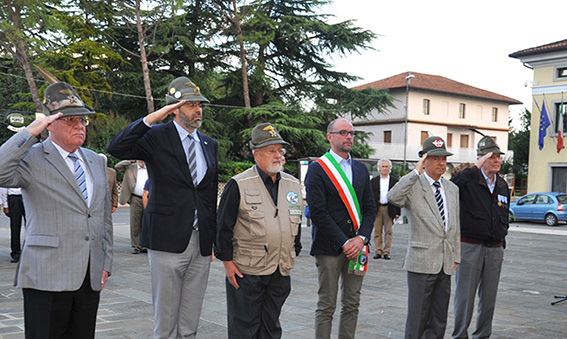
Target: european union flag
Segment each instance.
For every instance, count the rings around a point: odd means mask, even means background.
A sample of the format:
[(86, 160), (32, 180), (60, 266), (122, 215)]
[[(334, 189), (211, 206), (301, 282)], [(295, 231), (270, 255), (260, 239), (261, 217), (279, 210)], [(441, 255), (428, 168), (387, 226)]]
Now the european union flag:
[(547, 129), (550, 125), (551, 124), (547, 113), (545, 105), (545, 101), (543, 101), (541, 113), (540, 117), (539, 134), (538, 144), (539, 146), (539, 150), (543, 150), (542, 149), (544, 145), (544, 139), (547, 133)]

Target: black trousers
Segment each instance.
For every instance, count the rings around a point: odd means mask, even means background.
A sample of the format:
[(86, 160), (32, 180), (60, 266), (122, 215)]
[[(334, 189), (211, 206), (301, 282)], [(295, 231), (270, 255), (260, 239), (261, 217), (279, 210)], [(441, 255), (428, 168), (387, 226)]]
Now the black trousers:
[(282, 276), (278, 268), (273, 274), (265, 276), (260, 276), (243, 274), (243, 278), (236, 278), (240, 288), (236, 289), (226, 280), (228, 331), (228, 338), (233, 339), (239, 338), (246, 339), (282, 338), (282, 329), (279, 320), (280, 313), (284, 303), (291, 291), (291, 281), (290, 276)]
[(77, 291), (61, 292), (55, 292), (43, 291), (27, 288), (23, 288), (24, 309), (25, 339), (87, 339), (95, 337), (95, 330), (96, 318), (100, 297), (100, 292), (92, 290), (90, 286), (90, 276), (88, 272), (81, 287)]
[(25, 219), (25, 212), (23, 202), (22, 195), (8, 195), (8, 205), (10, 216), (11, 246), (11, 257), (14, 259), (18, 259), (21, 253), (21, 236), (20, 238), (22, 223), (22, 219)]

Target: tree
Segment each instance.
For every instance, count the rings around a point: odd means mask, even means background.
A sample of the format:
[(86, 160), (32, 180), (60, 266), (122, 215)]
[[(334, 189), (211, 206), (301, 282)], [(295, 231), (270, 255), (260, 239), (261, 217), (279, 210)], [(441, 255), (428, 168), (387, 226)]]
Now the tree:
[(34, 105), (36, 111), (41, 112), (42, 108), (37, 86), (34, 80), (30, 59), (36, 57), (41, 46), (50, 41), (44, 37), (49, 35), (49, 30), (57, 29), (57, 23), (55, 13), (58, 11), (54, 8), (61, 5), (61, 1), (45, 1), (23, 0), (4, 0), (5, 6), (0, 6), (0, 50), (13, 56), (20, 64), (25, 74)]
[(527, 175), (528, 168), (529, 150), (530, 146), (529, 142), (530, 136), (531, 112), (525, 108), (520, 117), (520, 127), (517, 131), (513, 129), (509, 134), (509, 149), (513, 150), (514, 154), (513, 160), (512, 171), (516, 174), (516, 178), (526, 177)]

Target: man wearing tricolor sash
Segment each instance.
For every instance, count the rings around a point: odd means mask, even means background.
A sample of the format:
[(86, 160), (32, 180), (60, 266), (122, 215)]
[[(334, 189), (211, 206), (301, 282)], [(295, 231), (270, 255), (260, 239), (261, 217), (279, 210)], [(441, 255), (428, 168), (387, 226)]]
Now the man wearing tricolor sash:
[(376, 214), (376, 207), (367, 168), (364, 164), (353, 159), (349, 154), (353, 147), (354, 135), (353, 125), (345, 119), (340, 118), (331, 122), (327, 129), (327, 138), (331, 146), (331, 150), (309, 166), (306, 178), (307, 198), (313, 225), (313, 240), (310, 254), (315, 256), (319, 282), (318, 299), (315, 322), (315, 338), (330, 338), (333, 316), (336, 306), (339, 283), (341, 279), (342, 306), (339, 328), (339, 338), (354, 338), (359, 310), (361, 288), (368, 259), (368, 244)]
[(453, 155), (446, 150), (444, 139), (437, 136), (431, 136), (424, 141), (422, 150), (418, 153), (421, 158), (412, 171), (400, 179), (388, 193), (389, 202), (406, 209), (410, 230), (409, 245), (403, 267), (407, 270), (408, 298), (408, 308), (405, 332), (405, 339), (424, 339), (443, 338), (445, 333), (451, 288), (451, 277), (461, 259), (460, 246), (459, 201), (459, 190), (456, 185), (442, 177), (447, 167), (447, 156)]

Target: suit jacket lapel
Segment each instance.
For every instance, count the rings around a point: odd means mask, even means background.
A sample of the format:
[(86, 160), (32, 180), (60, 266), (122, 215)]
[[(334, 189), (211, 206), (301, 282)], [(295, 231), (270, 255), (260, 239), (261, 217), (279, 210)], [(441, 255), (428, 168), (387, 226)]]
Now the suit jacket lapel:
[(456, 210), (455, 208), (458, 202), (455, 198), (456, 198), (457, 194), (454, 194), (452, 188), (449, 184), (447, 180), (443, 179), (442, 178), (445, 191), (446, 201), (446, 205), (449, 212), (449, 227), (455, 227), (455, 223), (458, 218), (460, 218), (461, 217), (457, 215), (455, 216), (451, 215), (454, 214)]
[(443, 231), (445, 231), (444, 223), (441, 217), (432, 188), (424, 174), (420, 175), (420, 180), (424, 194), (424, 199), (431, 210), (436, 219), (439, 226), (443, 228)]
[(176, 128), (175, 127), (173, 121), (170, 121), (166, 126), (167, 133), (166, 134), (172, 146), (172, 149), (174, 153), (184, 177), (187, 181), (189, 185), (194, 187), (192, 178), (191, 177), (187, 161), (187, 156), (183, 148), (183, 145)]
[(206, 162), (207, 166), (207, 170), (205, 175), (204, 177), (208, 176), (210, 172), (214, 166), (216, 160), (214, 157), (211, 149), (212, 145), (206, 140), (205, 135), (198, 131), (197, 130), (200, 139), (201, 141), (201, 145)]
[(86, 206), (86, 202), (75, 179), (74, 175), (63, 158), (59, 152), (52, 143), (52, 142), (49, 138), (43, 142), (43, 146), (46, 160), (52, 164), (65, 180), (69, 183), (73, 190), (78, 195)]

